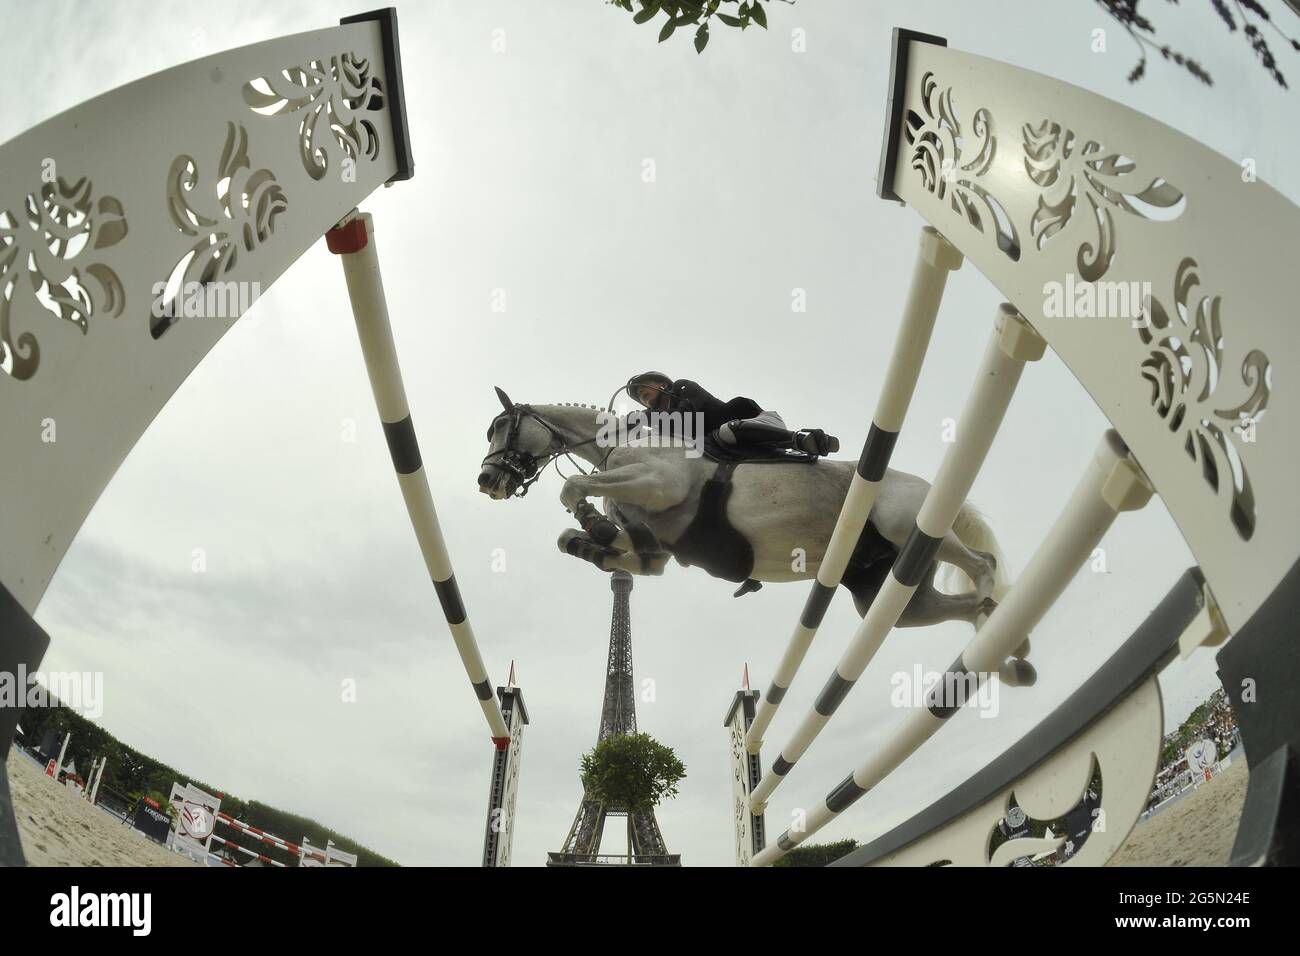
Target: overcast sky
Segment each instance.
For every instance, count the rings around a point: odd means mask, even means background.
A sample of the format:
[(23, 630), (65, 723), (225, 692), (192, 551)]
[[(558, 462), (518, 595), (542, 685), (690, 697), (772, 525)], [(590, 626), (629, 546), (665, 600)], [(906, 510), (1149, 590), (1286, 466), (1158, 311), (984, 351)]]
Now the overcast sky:
[[(781, 410), (790, 424), (824, 426), (856, 457), (880, 384), (914, 257), (920, 217), (874, 196), (892, 26), (946, 35), (952, 46), (1044, 72), (1122, 101), (1238, 159), (1256, 158), (1260, 176), (1295, 201), (1300, 195), (1295, 94), (1278, 90), (1205, 2), (1151, 8), (1163, 40), (1201, 61), (1218, 81), (1210, 90), (1157, 60), (1137, 87), (1125, 83), (1137, 48), (1088, 0), (820, 2), (769, 5), (770, 32), (716, 30), (704, 55), (596, 0), (399, 3), (416, 177), (369, 200), (415, 423), (466, 604), (496, 684), (515, 660), (529, 710), (513, 861), (534, 866), (562, 844), (581, 797), (577, 762), (597, 733), (610, 614), (609, 578), (554, 547), (568, 521), (552, 477), (521, 501), (491, 502), (475, 490), (496, 383), (520, 401), (602, 403), (631, 373), (653, 367)], [(53, 638), (47, 668), (106, 673), (105, 727), (127, 743), (230, 792), (311, 816), (406, 864), (478, 864), (492, 750), (406, 520), (367, 383), (338, 263), (319, 243), (285, 274), (178, 391), (117, 474), (75, 541), (36, 615)], [(733, 601), (730, 584), (673, 564), (662, 578), (638, 578), (632, 597), (636, 678), (653, 680), (653, 699), (638, 702), (640, 727), (676, 749), (689, 770), (680, 797), (658, 811), (667, 843), (689, 865), (729, 865), (732, 841), (727, 737), (720, 724), (747, 662), (756, 687), (766, 687), (808, 588), (796, 582)], [(1110, 574), (1083, 573), (1033, 636), (1039, 686), (1003, 694), (1000, 720), (964, 713), (886, 783), (815, 838), (871, 838), (949, 789), (1023, 733), (1116, 648), (1193, 559), (1160, 502), (1121, 518), (1105, 542)], [(105, 90), (198, 56), (332, 23), (366, 7), (357, 3), (3, 3), (7, 31), (9, 76), (22, 87), (0, 114), (0, 141)], [(1052, 355), (1028, 370), (972, 498), (990, 518), (1014, 569), (1022, 568), (1091, 456), (1106, 421)], [(857, 688), (774, 800), (768, 826), (779, 833), (796, 807), (813, 805), (899, 722), (887, 699), (889, 676), (920, 658), (932, 670), (955, 658), (968, 627), (894, 632)], [(1000, 296), (969, 264), (953, 277), (894, 466), (932, 477), (944, 451), (939, 423), (958, 414)], [(769, 738), (768, 764), (842, 651), (857, 617), (840, 596)], [(1217, 686), (1211, 651), (1201, 651), (1163, 680), (1168, 721), (1178, 721)], [(1269, 34), (1290, 81), (1300, 81), (1296, 58)], [(1294, 36), (1300, 25), (1280, 1), (1267, 6)], [(1091, 31), (1109, 29), (1109, 53), (1091, 52)], [(339, 703), (341, 681), (358, 681), (358, 703)], [(808, 312), (791, 315), (792, 289), (807, 289)], [(191, 552), (206, 549), (208, 573), (191, 573)], [(505, 290), (507, 312), (492, 312), (493, 290)], [(806, 52), (791, 51), (793, 30), (806, 31)]]

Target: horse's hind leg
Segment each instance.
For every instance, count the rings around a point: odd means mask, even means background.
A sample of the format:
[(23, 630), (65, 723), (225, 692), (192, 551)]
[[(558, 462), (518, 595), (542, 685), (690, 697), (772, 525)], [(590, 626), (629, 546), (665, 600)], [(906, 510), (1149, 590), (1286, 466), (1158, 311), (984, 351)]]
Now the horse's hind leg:
[[(955, 595), (944, 594), (933, 586), (938, 562), (932, 562), (898, 621), (896, 626), (905, 627), (927, 626), (950, 620), (962, 620), (973, 624), (978, 613), (992, 609), (991, 598), (976, 591)], [(853, 593), (855, 606), (860, 616), (865, 616), (878, 591), (890, 574), (892, 562), (881, 559), (864, 568), (850, 565), (841, 582)], [(960, 560), (967, 560), (962, 554)]]
[(865, 565), (851, 563), (841, 578), (841, 584), (851, 592), (856, 610), (860, 617), (865, 617), (869, 608), (890, 570), (892, 563), (888, 560), (878, 560)]
[(951, 620), (961, 620), (973, 624), (978, 613), (985, 609), (985, 599), (976, 592), (954, 595), (945, 594), (935, 589), (933, 581), (936, 568), (932, 565), (897, 621), (898, 627), (916, 627), (929, 626)]
[(936, 555), (936, 559), (953, 565), (963, 572), (974, 583), (975, 591), (981, 601), (993, 595), (995, 584), (996, 560), (992, 554), (975, 550), (968, 547), (950, 530), (941, 542)]
[[(976, 619), (971, 620), (978, 628), (984, 621), (978, 617), (981, 613), (986, 619), (996, 606), (992, 598), (995, 586), (997, 561), (992, 554), (968, 548), (954, 533), (950, 532), (941, 544), (936, 559), (955, 565), (974, 582), (975, 593), (979, 600)], [(1030, 649), (1030, 642), (1027, 636), (1012, 656), (1022, 659), (1027, 657)]]

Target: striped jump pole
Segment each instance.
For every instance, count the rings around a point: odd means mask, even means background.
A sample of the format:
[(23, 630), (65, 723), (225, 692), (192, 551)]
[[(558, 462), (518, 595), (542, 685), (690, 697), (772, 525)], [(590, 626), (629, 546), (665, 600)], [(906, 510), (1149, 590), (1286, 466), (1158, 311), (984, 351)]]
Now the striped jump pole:
[(998, 607), (937, 685), (927, 695), (926, 704), (910, 713), (891, 741), (861, 764), (809, 812), (804, 826), (796, 833), (789, 830), (754, 858), (753, 866), (768, 865), (785, 855), (863, 796), (911, 755), (960, 709), (960, 697), (948, 697), (944, 688), (965, 686), (988, 678), (1042, 619), (1092, 553), (1119, 513), (1142, 508), (1152, 495), (1151, 486), (1116, 433), (1108, 429), (1088, 467), (1061, 514), (1023, 572)]
[[(333, 849), (333, 842), (328, 840), (326, 850), (305, 843), (300, 845), (267, 832), (259, 828), (238, 820), (225, 813), (218, 811), (216, 815), (218, 822), (258, 841), (285, 851), (300, 859), (308, 857), (318, 860), (323, 864), (330, 862), (329, 850)], [(214, 834), (211, 839), (276, 866), (286, 866)], [(343, 854), (342, 858), (345, 863), (349, 862), (355, 866), (357, 857), (351, 854)]]
[(406, 508), (457, 650), (488, 723), (494, 745), (501, 750), (509, 744), (510, 734), (499, 708), (460, 595), (427, 480), (409, 410), (391, 328), (373, 234), (372, 216), (355, 212), (325, 235), (329, 250), (341, 258), (365, 364)]
[(761, 751), (763, 736), (798, 671), (843, 576), (866, 523), (914, 393), (923, 359), (926, 355), (949, 272), (959, 269), (963, 260), (962, 254), (929, 224), (922, 229), (919, 248), (903, 316), (875, 413), (844, 503), (800, 617), (767, 692), (745, 736), (745, 747), (752, 755)]
[(1025, 363), (1042, 357), (1046, 343), (1010, 304), (999, 305), (995, 326), (959, 420), (957, 438), (944, 457), (938, 473), (920, 509), (913, 528), (850, 643), (815, 702), (752, 794), (754, 813), (762, 812), (767, 800), (830, 719), (898, 619), (934, 561), (939, 548), (965, 502), (1004, 417)]
[(210, 840), (269, 865), (281, 868), (287, 868), (286, 864), (275, 860), (265, 855), (241, 846), (231, 841), (215, 835), (213, 835)]
[(219, 822), (243, 834), (251, 836), (260, 841), (284, 850), (293, 854), (298, 855), (300, 851), (299, 845), (269, 833), (259, 828), (236, 819), (225, 813), (218, 811), (216, 817)]

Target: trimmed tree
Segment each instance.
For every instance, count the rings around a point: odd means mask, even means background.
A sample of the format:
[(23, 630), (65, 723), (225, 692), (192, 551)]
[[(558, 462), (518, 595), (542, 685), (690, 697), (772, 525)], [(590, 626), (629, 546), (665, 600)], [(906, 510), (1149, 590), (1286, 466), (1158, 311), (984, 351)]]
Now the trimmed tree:
[(593, 800), (608, 808), (623, 810), (629, 812), (628, 861), (632, 860), (633, 842), (631, 827), (631, 813), (635, 811), (652, 811), (661, 801), (678, 795), (677, 785), (686, 775), (685, 767), (671, 748), (660, 743), (645, 732), (632, 735), (618, 735), (601, 740), (581, 761), (581, 781)]

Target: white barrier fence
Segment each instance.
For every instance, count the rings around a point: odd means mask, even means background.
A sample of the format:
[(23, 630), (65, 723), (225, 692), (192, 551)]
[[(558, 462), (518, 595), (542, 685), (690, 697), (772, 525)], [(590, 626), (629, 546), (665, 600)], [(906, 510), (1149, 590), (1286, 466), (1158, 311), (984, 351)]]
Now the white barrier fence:
[(356, 867), (359, 857), (336, 847), (331, 839), (324, 848), (311, 846), (305, 838), (301, 843), (294, 843), (239, 820), (220, 810), (222, 799), (192, 785), (176, 783), (171, 789), (170, 802), (175, 813), (168, 845), (173, 849), (205, 864), (219, 863), (234, 866), (240, 865), (231, 858), (213, 852), (213, 844), (244, 856), (250, 861), (285, 869), (287, 864), (258, 851), (240, 845), (230, 838), (217, 835), (215, 831), (218, 825), (223, 825), (264, 845), (274, 847), (296, 857), (298, 866), (327, 866)]

